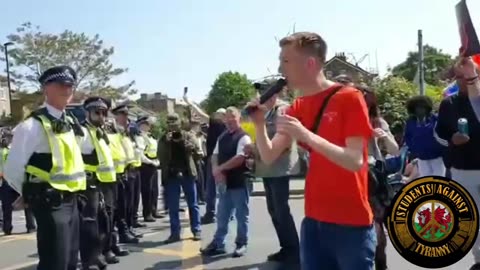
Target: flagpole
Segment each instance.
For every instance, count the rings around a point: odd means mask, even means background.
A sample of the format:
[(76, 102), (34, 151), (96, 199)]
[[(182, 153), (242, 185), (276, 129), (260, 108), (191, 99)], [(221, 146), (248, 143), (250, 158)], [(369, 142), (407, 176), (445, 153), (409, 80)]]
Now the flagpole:
[(419, 59), (418, 63), (419, 79), (419, 92), (420, 96), (425, 94), (425, 89), (424, 70), (424, 56), (423, 43), (423, 39), (422, 30), (418, 30), (418, 41)]

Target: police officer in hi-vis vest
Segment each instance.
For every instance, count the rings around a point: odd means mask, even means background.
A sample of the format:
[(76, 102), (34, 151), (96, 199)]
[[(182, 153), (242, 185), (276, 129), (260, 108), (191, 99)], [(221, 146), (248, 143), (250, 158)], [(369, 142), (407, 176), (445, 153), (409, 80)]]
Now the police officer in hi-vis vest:
[(4, 176), (11, 187), (21, 195), (14, 204), (19, 207), (25, 204), (33, 211), (37, 224), (37, 245), (39, 260), (37, 270), (73, 270), (77, 269), (79, 246), (79, 215), (77, 201), (77, 193), (86, 189), (86, 178), (85, 169), (80, 148), (77, 143), (74, 128), (75, 124), (72, 118), (66, 116), (65, 111), (66, 105), (72, 100), (77, 77), (75, 72), (72, 68), (65, 66), (58, 66), (47, 70), (40, 76), (39, 81), (46, 98), (44, 106), (35, 111), (15, 128), (9, 156), (5, 165)]
[[(123, 146), (122, 141), (123, 136), (118, 130), (118, 128), (114, 120), (108, 124), (107, 129), (108, 136), (110, 143), (109, 145), (111, 150), (117, 176), (116, 203), (116, 207), (114, 213), (114, 225), (118, 230), (118, 241), (121, 243), (135, 244), (139, 242), (139, 239), (128, 229), (127, 220), (127, 186), (127, 178), (126, 174), (127, 160), (127, 155)], [(117, 237), (116, 233), (114, 237)]]
[(135, 142), (134, 135), (130, 132), (129, 128), (128, 109), (127, 105), (121, 105), (112, 109), (112, 113), (115, 115), (115, 119), (119, 133), (121, 134), (122, 141), (122, 145), (125, 151), (126, 157), (126, 175), (127, 179), (125, 189), (126, 221), (129, 232), (133, 235), (140, 238), (142, 235), (135, 232), (134, 228), (139, 227), (145, 227), (145, 225), (139, 223), (137, 214), (140, 197), (140, 177), (139, 168), (141, 165), (141, 154)]
[[(13, 189), (10, 186), (6, 181), (2, 181), (3, 179), (3, 170), (8, 154), (10, 148), (10, 144), (12, 139), (12, 133), (10, 129), (4, 128), (0, 135), (0, 200), (2, 203), (3, 229), (4, 235), (11, 235), (13, 227), (12, 225), (13, 203), (18, 197), (20, 195)], [(28, 208), (25, 208), (24, 214), (25, 213), (27, 233), (31, 233), (36, 230), (36, 226), (32, 211)]]
[(80, 242), (80, 253), (82, 261), (83, 269), (93, 270), (106, 268), (107, 263), (114, 263), (118, 262), (113, 253), (107, 252), (105, 258), (102, 254), (105, 244), (105, 240), (110, 242), (110, 230), (108, 218), (102, 217), (105, 212), (103, 194), (100, 193), (100, 183), (111, 184), (115, 183), (116, 179), (116, 174), (112, 156), (109, 146), (109, 142), (104, 129), (105, 121), (111, 104), (108, 100), (98, 97), (90, 97), (84, 101), (84, 108), (86, 112), (86, 118), (83, 124), (83, 132), (86, 136), (78, 137), (78, 142), (81, 149), (87, 177), (87, 189), (80, 194), (81, 207), (81, 211), (80, 215), (81, 219), (80, 230), (81, 235)]
[(157, 158), (157, 152), (158, 144), (156, 140), (151, 136), (150, 131), (152, 125), (153, 119), (146, 116), (138, 119), (137, 124), (140, 130), (140, 135), (134, 137), (139, 148), (144, 150), (141, 154), (141, 158), (142, 164), (140, 168), (142, 204), (144, 221), (147, 222), (155, 222), (155, 218), (159, 218), (163, 217), (157, 212), (158, 197), (159, 193), (158, 186), (158, 174), (157, 169), (160, 164)]

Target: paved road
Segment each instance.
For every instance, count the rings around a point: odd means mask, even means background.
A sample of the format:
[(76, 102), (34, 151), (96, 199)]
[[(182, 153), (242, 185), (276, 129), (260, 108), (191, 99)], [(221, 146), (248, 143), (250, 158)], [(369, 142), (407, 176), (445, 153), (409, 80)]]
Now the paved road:
[[(108, 270), (138, 270), (142, 269), (149, 270), (171, 269), (194, 270), (249, 270), (253, 269), (272, 270), (278, 268), (273, 264), (265, 263), (265, 259), (268, 254), (274, 252), (278, 247), (277, 240), (271, 225), (270, 219), (266, 210), (264, 197), (253, 197), (251, 201), (251, 210), (250, 243), (248, 256), (238, 259), (233, 259), (228, 256), (212, 259), (201, 258), (198, 251), (201, 245), (205, 245), (210, 241), (216, 225), (203, 226), (203, 239), (202, 243), (189, 240), (191, 235), (188, 229), (188, 220), (184, 219), (182, 223), (186, 229), (183, 234), (184, 242), (168, 245), (162, 245), (162, 241), (168, 237), (169, 230), (167, 219), (160, 220), (145, 229), (145, 236), (139, 245), (127, 247), (132, 251), (131, 255), (122, 259), (120, 264), (109, 266)], [(35, 234), (16, 234), (8, 237), (0, 236), (0, 270), (35, 270), (36, 253)], [(421, 270), (402, 259), (390, 245), (388, 251), (390, 270)], [(291, 207), (298, 225), (303, 215), (303, 196), (294, 196), (291, 201)], [(467, 270), (474, 259), (469, 255), (456, 265), (443, 270)], [(14, 232), (21, 233), (25, 232), (22, 212), (16, 212), (15, 217), (15, 227)], [(235, 225), (233, 221), (228, 240), (230, 251), (233, 247)]]

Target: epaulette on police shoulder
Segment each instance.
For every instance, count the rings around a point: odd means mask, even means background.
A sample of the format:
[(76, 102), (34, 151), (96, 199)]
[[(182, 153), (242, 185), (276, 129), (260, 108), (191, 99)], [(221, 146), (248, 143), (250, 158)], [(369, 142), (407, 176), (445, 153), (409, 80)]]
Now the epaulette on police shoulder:
[(67, 120), (71, 125), (75, 135), (81, 137), (85, 136), (81, 125), (78, 119), (73, 113), (69, 112), (67, 114)]
[(44, 107), (43, 107), (36, 110), (35, 110), (28, 115), (25, 119), (33, 118), (39, 121), (41, 121), (41, 118), (40, 120), (39, 116), (44, 115), (48, 115), (48, 112), (46, 108)]

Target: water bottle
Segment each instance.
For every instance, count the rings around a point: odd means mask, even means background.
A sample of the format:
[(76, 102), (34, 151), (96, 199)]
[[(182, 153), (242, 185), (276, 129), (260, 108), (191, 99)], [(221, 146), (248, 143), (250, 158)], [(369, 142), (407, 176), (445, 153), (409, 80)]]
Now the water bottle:
[(464, 118), (460, 118), (459, 120), (458, 118), (458, 124), (457, 122), (458, 128), (458, 132), (465, 135), (468, 135), (469, 131), (468, 130), (468, 120)]
[(216, 183), (217, 194), (220, 196), (226, 193), (227, 187), (225, 182), (223, 181), (219, 182)]

